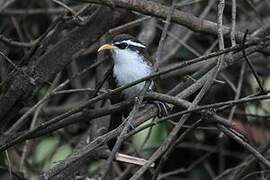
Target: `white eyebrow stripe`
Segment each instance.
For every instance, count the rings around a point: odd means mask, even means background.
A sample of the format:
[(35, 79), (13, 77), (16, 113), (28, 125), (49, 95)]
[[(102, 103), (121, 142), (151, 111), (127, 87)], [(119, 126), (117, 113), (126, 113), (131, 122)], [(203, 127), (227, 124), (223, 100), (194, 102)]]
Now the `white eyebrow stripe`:
[(125, 41), (121, 41), (121, 43), (127, 43), (129, 45), (135, 46), (139, 47), (146, 48), (146, 46), (140, 43), (135, 42), (130, 40), (123, 40)]

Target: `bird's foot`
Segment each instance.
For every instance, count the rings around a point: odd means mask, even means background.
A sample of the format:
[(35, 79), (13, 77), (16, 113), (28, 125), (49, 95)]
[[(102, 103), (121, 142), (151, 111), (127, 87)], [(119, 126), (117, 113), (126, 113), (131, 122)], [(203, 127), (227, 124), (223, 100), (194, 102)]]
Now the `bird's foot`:
[(156, 115), (160, 118), (168, 115), (170, 113), (168, 112), (170, 108), (166, 103), (159, 101), (150, 101), (150, 103), (154, 104), (156, 106), (158, 110), (158, 115)]

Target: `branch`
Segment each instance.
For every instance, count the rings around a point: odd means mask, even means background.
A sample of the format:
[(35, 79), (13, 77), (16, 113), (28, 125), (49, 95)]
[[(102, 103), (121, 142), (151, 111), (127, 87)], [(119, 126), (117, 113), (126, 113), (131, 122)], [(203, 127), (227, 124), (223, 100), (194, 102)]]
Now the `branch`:
[[(108, 1), (92, 0), (80, 0), (80, 1), (89, 3), (93, 3), (106, 5), (111, 6), (111, 3), (113, 3), (115, 7), (128, 9), (130, 10), (137, 11), (144, 14), (166, 19), (166, 18), (170, 12), (170, 7), (162, 5), (153, 1), (141, 0), (125, 1), (127, 0), (112, 0)], [(197, 17), (185, 12), (179, 10), (175, 10), (172, 14), (171, 21), (178, 24), (182, 25), (192, 30), (192, 31), (208, 33), (215, 35), (217, 35), (217, 23), (212, 22), (207, 20), (202, 20)], [(230, 28), (226, 26), (222, 26), (222, 29), (224, 37), (229, 38), (230, 38), (230, 36), (231, 28)], [(235, 31), (235, 37), (238, 42), (241, 42), (244, 36), (244, 33), (239, 31)], [(254, 39), (256, 39), (253, 37), (248, 37)]]

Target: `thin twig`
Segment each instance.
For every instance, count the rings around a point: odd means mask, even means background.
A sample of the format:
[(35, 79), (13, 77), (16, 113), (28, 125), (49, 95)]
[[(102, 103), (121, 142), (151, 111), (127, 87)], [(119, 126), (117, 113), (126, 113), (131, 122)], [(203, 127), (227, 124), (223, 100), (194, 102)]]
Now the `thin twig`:
[(244, 59), (245, 59), (249, 66), (260, 88), (261, 92), (261, 93), (265, 94), (265, 90), (261, 82), (258, 74), (254, 67), (253, 63), (251, 62), (246, 54), (246, 50), (245, 52), (246, 47), (245, 43), (248, 32), (248, 30), (246, 30), (245, 34), (242, 41), (242, 47), (243, 47), (242, 51)]
[(0, 12), (4, 10), (6, 8), (15, 2), (17, 1), (15, 0), (11, 0), (7, 1), (4, 1), (7, 3), (1, 4), (0, 11)]
[(161, 38), (160, 38), (156, 54), (156, 61), (154, 65), (154, 71), (158, 71), (159, 63), (160, 63), (161, 55), (165, 41), (165, 39), (167, 35), (168, 29), (171, 21), (172, 15), (174, 11), (176, 2), (176, 0), (172, 0), (171, 6), (168, 14), (167, 15), (166, 19), (161, 36)]
[(249, 144), (248, 143), (244, 141), (236, 135), (231, 131), (222, 125), (217, 125), (222, 131), (223, 132), (227, 135), (235, 140), (241, 145), (245, 147), (245, 149), (246, 149), (257, 159), (262, 163), (268, 167), (269, 169), (270, 167), (270, 161), (265, 158), (265, 157)]
[(4, 36), (5, 35), (0, 34), (0, 40), (6, 44), (14, 47), (18, 47), (29, 48), (35, 46), (39, 40), (40, 39), (33, 40), (35, 41), (27, 42), (21, 42), (15, 41)]
[(186, 168), (181, 168), (165, 173), (164, 173), (159, 176), (158, 176), (157, 180), (165, 179), (169, 177), (169, 176), (178, 175), (184, 173), (186, 173), (190, 171), (196, 167), (198, 165), (204, 161), (211, 155), (213, 154), (213, 152), (209, 152), (207, 153), (199, 158), (199, 159), (195, 161), (190, 165)]
[(78, 21), (83, 22), (83, 18), (78, 15), (74, 10), (62, 2), (57, 0), (52, 0), (53, 2), (61, 6), (66, 9), (72, 14), (74, 18), (80, 20)]
[[(191, 132), (197, 128), (202, 122), (202, 119), (200, 119), (196, 122), (188, 129), (183, 133), (174, 141), (173, 141), (171, 145), (167, 151), (162, 157), (158, 165), (152, 178), (152, 180), (158, 179), (159, 172), (161, 172), (162, 168), (167, 160), (174, 149), (175, 146), (181, 141)], [(193, 168), (192, 164), (190, 167), (192, 166)]]
[(232, 46), (235, 46), (236, 44), (235, 36), (236, 28), (236, 0), (232, 0), (232, 27), (230, 36)]
[(26, 122), (25, 122), (29, 116), (30, 115), (39, 107), (47, 101), (53, 94), (55, 90), (51, 88), (52, 86), (54, 89), (55, 84), (55, 82), (57, 82), (59, 80), (60, 74), (58, 74), (55, 79), (53, 83), (47, 92), (43, 98), (25, 113), (24, 114), (24, 115), (17, 120), (12, 126), (12, 127), (8, 129), (5, 133), (8, 134), (14, 132), (23, 126)]
[(12, 180), (12, 166), (9, 156), (8, 150), (5, 150), (5, 154), (7, 159), (7, 163), (9, 171), (9, 180)]
[(12, 62), (12, 60), (8, 58), (5, 54), (0, 51), (0, 54), (3, 58), (4, 56), (4, 59), (14, 67), (14, 69), (18, 71), (23, 73), (26, 77), (30, 79), (30, 81), (34, 86), (35, 84), (35, 79), (30, 76), (30, 75), (17, 65), (16, 64)]
[[(241, 67), (240, 76), (237, 87), (237, 90), (234, 100), (238, 100), (240, 97), (241, 92), (242, 88), (243, 81), (244, 77), (245, 67), (246, 67), (246, 63), (243, 63)], [(236, 110), (236, 106), (233, 106), (230, 112), (230, 114), (228, 120), (231, 122), (233, 118), (235, 110)]]
[[(9, 9), (4, 9), (0, 14), (6, 16), (18, 16), (25, 15), (23, 16), (32, 15), (44, 15), (42, 14), (48, 15), (52, 14), (54, 15), (61, 14), (65, 12), (66, 12), (66, 8), (43, 8), (25, 9), (19, 9), (7, 8)], [(72, 9), (77, 10), (78, 10), (82, 7), (80, 6), (76, 6)]]

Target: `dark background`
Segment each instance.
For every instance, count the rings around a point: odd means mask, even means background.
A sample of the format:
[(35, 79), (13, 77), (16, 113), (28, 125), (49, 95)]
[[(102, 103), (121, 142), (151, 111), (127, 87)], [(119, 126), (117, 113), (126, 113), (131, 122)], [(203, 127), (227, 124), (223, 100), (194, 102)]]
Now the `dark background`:
[[(153, 123), (158, 120), (156, 107), (146, 101), (132, 119), (135, 129), (129, 128), (128, 133), (136, 131), (139, 125), (151, 122), (153, 126), (135, 134), (128, 134), (118, 147), (118, 152), (147, 160), (154, 157), (155, 167), (149, 167), (138, 179), (198, 180), (269, 179), (268, 149), (270, 137), (268, 120), (270, 105), (267, 94), (270, 89), (269, 34), (270, 0), (226, 0), (224, 12), (220, 0), (192, 0), (156, 1), (136, 0), (131, 1), (117, 0), (102, 1), (94, 0), (77, 1), (73, 0), (54, 1), (48, 0), (38, 1), (0, 0), (0, 151), (0, 179), (82, 179), (104, 177), (104, 179), (129, 179), (140, 171), (141, 166), (126, 163), (115, 160), (111, 163), (108, 159), (113, 155), (111, 152), (123, 129), (121, 125), (123, 118), (122, 114), (128, 115), (133, 106), (133, 100), (121, 100), (118, 93), (112, 94), (114, 88), (112, 78), (106, 78), (112, 63), (110, 55), (96, 52), (99, 46), (110, 41), (116, 34), (127, 33), (136, 37), (147, 46), (149, 54), (158, 62), (159, 71), (169, 69), (168, 73), (155, 77), (159, 82), (158, 94), (146, 93), (145, 98), (156, 99), (169, 103), (171, 108), (169, 114), (184, 112), (188, 106), (180, 104), (179, 99), (186, 99), (185, 103), (192, 102), (209, 82), (212, 82), (198, 103), (199, 106), (211, 105), (205, 109), (192, 112), (171, 140), (171, 134), (183, 119), (182, 115), (165, 119), (162, 123)], [(223, 47), (227, 49), (234, 45), (236, 48), (226, 52), (224, 57), (215, 55), (211, 58), (204, 56), (221, 51)], [(172, 70), (176, 66), (198, 58), (203, 56), (205, 60)], [(223, 21), (224, 44), (218, 33), (218, 18)], [(233, 104), (212, 105), (217, 102), (225, 102), (235, 100)], [(211, 70), (218, 70), (217, 76), (211, 75)], [(256, 98), (241, 102), (246, 97)], [(230, 30), (235, 22), (235, 30)], [(217, 63), (223, 61), (219, 69)], [(164, 143), (169, 143), (163, 150)], [(197, 122), (199, 126), (193, 127)], [(110, 169), (107, 173), (106, 166)]]

